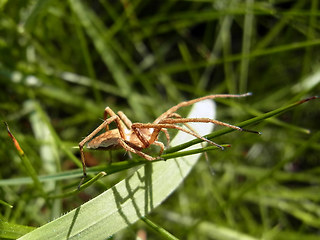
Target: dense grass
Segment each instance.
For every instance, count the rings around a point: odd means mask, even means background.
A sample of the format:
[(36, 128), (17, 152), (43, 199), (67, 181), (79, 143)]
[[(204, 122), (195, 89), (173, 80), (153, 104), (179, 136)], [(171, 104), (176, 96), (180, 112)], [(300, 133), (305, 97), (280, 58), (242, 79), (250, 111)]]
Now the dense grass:
[[(133, 167), (126, 171), (117, 171), (117, 161), (129, 159), (121, 150), (110, 154), (103, 152), (87, 152), (88, 166), (103, 166), (112, 158), (117, 173), (106, 177), (84, 191), (69, 198), (48, 199), (48, 196), (75, 189), (82, 173), (77, 144), (102, 121), (104, 107), (109, 106), (115, 111), (123, 111), (133, 122), (150, 122), (168, 108), (184, 100), (216, 93), (236, 93), (253, 92), (253, 96), (241, 100), (218, 100), (218, 119), (235, 124), (319, 93), (320, 72), (319, 67), (320, 40), (319, 17), (319, 0), (245, 1), (231, 0), (219, 1), (74, 1), (39, 1), (1, 1), (0, 6), (0, 83), (1, 89), (0, 119), (7, 122), (35, 171), (35, 176), (25, 167), (7, 134), (5, 126), (1, 127), (0, 163), (0, 178), (13, 182), (1, 182), (0, 221), (11, 223), (18, 235), (6, 235), (1, 231), (1, 237), (14, 238), (32, 230), (26, 226), (39, 227), (93, 198), (134, 172)], [(318, 239), (320, 224), (319, 132), (320, 102), (315, 99), (277, 117), (247, 128), (263, 132), (261, 136), (247, 133), (232, 132), (214, 139), (217, 143), (233, 145), (226, 151), (208, 151), (209, 164), (202, 158), (176, 192), (145, 218), (115, 235), (113, 239), (132, 239), (137, 233), (146, 231), (150, 239), (172, 238), (165, 230), (180, 239)], [(37, 186), (24, 177), (49, 175), (48, 180)]]

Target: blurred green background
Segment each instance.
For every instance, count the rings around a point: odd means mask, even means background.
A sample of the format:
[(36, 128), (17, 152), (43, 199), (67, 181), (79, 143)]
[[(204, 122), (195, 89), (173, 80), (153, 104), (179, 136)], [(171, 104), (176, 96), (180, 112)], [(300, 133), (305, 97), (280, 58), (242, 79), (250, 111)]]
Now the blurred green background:
[[(104, 107), (109, 106), (115, 111), (123, 111), (134, 122), (150, 122), (170, 107), (184, 100), (219, 93), (237, 93), (252, 92), (253, 96), (238, 100), (219, 100), (217, 119), (234, 124), (313, 95), (320, 94), (320, 47), (319, 0), (287, 0), (256, 1), (252, 0), (172, 1), (107, 1), (55, 1), (49, 0), (27, 1), (1, 1), (0, 3), (0, 121), (6, 121), (38, 174), (45, 175), (75, 169), (80, 173), (78, 143), (102, 122)], [(209, 166), (203, 157), (181, 187), (148, 217), (180, 239), (252, 239), (319, 239), (320, 224), (319, 111), (320, 103), (316, 99), (289, 112), (249, 128), (263, 132), (261, 136), (234, 132), (216, 139), (217, 143), (229, 143), (233, 146), (225, 151), (209, 152)], [(20, 179), (16, 185), (0, 185), (0, 199), (15, 207), (0, 206), (0, 220), (37, 227), (84, 203), (118, 181), (124, 177), (124, 173), (104, 178), (104, 184), (96, 184), (82, 193), (71, 198), (46, 201), (33, 186), (21, 178), (28, 175), (3, 125), (0, 132), (0, 179)], [(122, 150), (110, 155), (104, 152), (88, 152), (87, 157), (89, 166), (101, 164), (112, 158), (114, 162), (129, 158)], [(159, 235), (149, 230), (142, 221), (115, 235), (113, 239), (133, 239), (138, 232), (146, 231), (150, 239), (162, 239)], [(74, 178), (69, 181), (45, 182), (45, 191), (60, 192), (67, 186), (74, 188), (80, 178)]]

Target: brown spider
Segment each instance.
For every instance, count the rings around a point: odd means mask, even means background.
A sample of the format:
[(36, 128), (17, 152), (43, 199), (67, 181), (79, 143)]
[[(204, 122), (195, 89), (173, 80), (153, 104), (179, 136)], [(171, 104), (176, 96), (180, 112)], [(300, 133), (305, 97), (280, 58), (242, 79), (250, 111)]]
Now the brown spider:
[[(120, 111), (116, 115), (108, 106), (104, 112), (104, 122), (99, 126), (79, 143), (81, 158), (83, 169), (83, 176), (79, 186), (81, 185), (86, 175), (86, 166), (83, 148), (86, 143), (88, 149), (96, 149), (109, 150), (122, 148), (128, 151), (136, 154), (148, 160), (153, 160), (161, 158), (159, 157), (153, 157), (141, 151), (153, 144), (160, 146), (160, 156), (164, 149), (164, 143), (157, 141), (160, 130), (164, 132), (169, 143), (170, 137), (167, 131), (169, 128), (183, 131), (198, 138), (222, 149), (223, 147), (199, 135), (188, 126), (187, 123), (192, 122), (199, 122), (216, 124), (242, 131), (257, 133), (259, 132), (248, 130), (216, 120), (207, 118), (183, 118), (175, 112), (180, 108), (207, 99), (222, 98), (232, 98), (243, 97), (251, 95), (250, 93), (236, 95), (225, 94), (210, 95), (188, 101), (182, 102), (172, 107), (161, 115), (152, 123), (133, 123), (128, 119), (124, 113)], [(115, 129), (109, 130), (109, 123), (116, 122), (117, 128)], [(187, 129), (177, 125), (179, 123), (185, 124), (190, 129)], [(106, 131), (94, 138), (94, 136), (100, 132), (104, 127)]]

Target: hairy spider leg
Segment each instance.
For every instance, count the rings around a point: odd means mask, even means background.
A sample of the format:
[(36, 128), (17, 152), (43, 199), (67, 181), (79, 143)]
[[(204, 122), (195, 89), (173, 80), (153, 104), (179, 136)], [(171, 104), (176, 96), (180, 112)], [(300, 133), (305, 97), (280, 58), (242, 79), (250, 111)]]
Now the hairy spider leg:
[[(86, 167), (84, 154), (83, 149), (84, 145), (89, 141), (98, 133), (103, 129), (109, 130), (109, 124), (110, 124), (114, 121), (116, 122), (119, 133), (122, 139), (125, 139), (125, 132), (124, 132), (126, 128), (124, 124), (121, 120), (119, 116), (114, 113), (109, 107), (107, 107), (104, 112), (104, 117), (105, 119), (103, 123), (98, 126), (95, 130), (82, 140), (79, 144), (81, 159), (83, 171), (83, 176), (78, 186), (78, 190), (79, 189), (83, 182), (87, 174), (86, 173)], [(107, 119), (108, 115), (112, 116), (108, 118)], [(126, 142), (125, 145), (127, 145)]]
[(207, 99), (224, 98), (237, 98), (249, 96), (252, 94), (250, 93), (246, 93), (244, 94), (220, 94), (210, 95), (187, 101), (182, 102), (172, 107), (158, 117), (153, 123), (159, 123), (161, 120), (166, 118), (171, 114), (177, 111), (179, 108), (191, 105), (197, 102), (199, 102)]
[[(167, 142), (167, 147), (169, 147), (170, 141), (170, 139), (171, 141), (170, 136), (167, 129), (164, 128), (159, 131), (163, 131), (165, 134)], [(167, 118), (171, 118), (173, 117), (178, 118), (182, 118), (182, 116), (177, 113), (173, 113), (169, 115), (168, 114)], [(197, 132), (188, 124), (186, 123), (182, 124), (185, 125), (187, 128), (195, 133)]]
[(84, 145), (89, 141), (98, 133), (104, 128), (110, 124), (111, 122), (116, 121), (119, 126), (119, 124), (120, 120), (118, 116), (115, 115), (107, 119), (101, 124), (92, 132), (79, 143), (79, 147), (81, 158), (82, 165), (83, 171), (83, 175), (81, 180), (78, 186), (78, 190), (79, 189), (85, 178), (87, 174), (86, 173), (86, 167), (84, 154), (83, 149)]
[(131, 129), (132, 123), (128, 117), (121, 111), (118, 111), (118, 115), (120, 118), (125, 124), (128, 128), (129, 129)]
[(159, 141), (154, 141), (152, 144), (156, 145), (160, 147), (160, 150), (159, 155), (161, 155), (163, 153), (164, 149), (165, 148), (163, 143)]
[[(208, 154), (209, 153), (205, 152), (203, 153), (207, 163), (209, 169), (211, 174), (214, 175), (214, 171), (211, 164), (210, 165)], [(168, 118), (172, 118), (173, 117), (177, 118), (182, 119), (182, 116), (180, 114), (176, 113), (173, 113), (169, 115)], [(187, 123), (183, 123), (183, 125), (184, 125), (190, 130), (195, 133), (198, 133)], [(204, 143), (203, 142), (200, 143), (203, 149), (204, 146)]]
[(171, 124), (180, 123), (195, 122), (211, 123), (219, 125), (224, 126), (240, 131), (250, 132), (253, 133), (260, 134), (260, 132), (255, 131), (246, 129), (236, 126), (223, 122), (216, 120), (208, 118), (180, 118), (176, 119), (168, 118), (160, 121), (160, 123), (166, 123)]
[[(203, 153), (204, 155), (209, 168), (211, 174), (214, 175), (214, 171), (209, 161), (208, 153), (206, 152)], [(179, 114), (177, 113), (173, 113), (169, 115), (168, 114), (167, 118), (174, 118), (172, 117), (182, 119), (182, 116)], [(187, 123), (183, 123), (183, 125), (184, 125), (190, 130), (195, 133), (198, 133)], [(204, 147), (203, 141), (202, 143), (201, 141), (201, 146)]]
[[(104, 120), (106, 120), (110, 114), (111, 117), (116, 116), (118, 117), (119, 121), (116, 121), (118, 129), (119, 129), (119, 132), (122, 138), (126, 138), (125, 137), (124, 133), (126, 128), (125, 124), (121, 121), (119, 120), (122, 120), (120, 116), (116, 115), (110, 107), (106, 107), (104, 113)], [(106, 124), (105, 129), (106, 127), (106, 131), (109, 131), (109, 124)]]
[(118, 142), (123, 148), (124, 149), (131, 152), (136, 154), (146, 159), (147, 160), (151, 161), (153, 160), (160, 159), (157, 157), (153, 157), (145, 153), (140, 150), (134, 148), (127, 144), (125, 140), (120, 138), (119, 137)]
[[(172, 117), (180, 119), (182, 119), (182, 116), (180, 114), (176, 113), (171, 113), (173, 114), (168, 115), (166, 119), (172, 119)], [(189, 124), (185, 123), (182, 124), (184, 125), (190, 130), (196, 133), (196, 132)]]
[(158, 124), (149, 123), (145, 124), (141, 123), (135, 123), (131, 126), (133, 130), (137, 128), (153, 128), (154, 130), (154, 132), (152, 134), (149, 140), (149, 144), (152, 144), (155, 140), (157, 136), (153, 134), (155, 131), (156, 133), (158, 132), (163, 128), (167, 128), (176, 129), (187, 133), (194, 136), (195, 137), (207, 142), (212, 145), (216, 146), (222, 149), (225, 149), (222, 146), (201, 136), (196, 133), (182, 127), (178, 126), (174, 124), (162, 124), (156, 123)]

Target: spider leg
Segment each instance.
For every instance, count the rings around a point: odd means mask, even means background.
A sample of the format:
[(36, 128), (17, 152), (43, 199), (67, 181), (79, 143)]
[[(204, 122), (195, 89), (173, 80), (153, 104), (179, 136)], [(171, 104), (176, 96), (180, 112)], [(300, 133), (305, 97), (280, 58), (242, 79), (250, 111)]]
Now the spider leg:
[[(161, 132), (162, 130), (165, 134), (167, 142), (167, 147), (169, 147), (170, 141), (170, 136), (167, 130), (168, 129), (161, 129)], [(180, 115), (177, 113), (171, 113), (171, 114), (167, 116), (167, 118), (171, 118), (173, 117), (178, 118), (182, 118), (181, 115)], [(189, 124), (185, 123), (184, 125), (189, 129), (194, 132), (196, 133), (196, 132)]]
[[(206, 152), (204, 152), (204, 156), (206, 160), (207, 164), (211, 174), (214, 175), (214, 171), (210, 163), (209, 164), (209, 160), (208, 153)], [(173, 118), (171, 117), (180, 118), (181, 120), (182, 116), (176, 113), (173, 113), (169, 115), (168, 118)], [(183, 123), (188, 129), (195, 133), (197, 133), (189, 124), (185, 123)], [(202, 143), (201, 141), (201, 146), (204, 147), (203, 141)]]
[(172, 118), (173, 117), (178, 118), (182, 118), (180, 114), (174, 112), (174, 113), (169, 114), (167, 117), (168, 118)]
[(81, 159), (83, 171), (83, 175), (81, 180), (78, 186), (78, 190), (79, 189), (85, 178), (87, 174), (86, 173), (86, 167), (84, 154), (83, 149), (84, 145), (89, 141), (99, 132), (109, 124), (114, 121), (117, 117), (118, 116), (114, 116), (107, 119), (101, 124), (92, 132), (87, 136), (79, 143), (79, 147)]
[(256, 131), (244, 129), (240, 127), (236, 126), (226, 123), (216, 120), (208, 118), (179, 118), (177, 119), (167, 118), (162, 120), (161, 119), (160, 123), (170, 124), (181, 123), (196, 122), (211, 123), (219, 125), (224, 126), (240, 131), (244, 131), (254, 133), (259, 134), (261, 133)]
[[(132, 125), (131, 123), (131, 128), (143, 144), (144, 146), (144, 148), (146, 148), (150, 145), (156, 142), (158, 143), (156, 145), (161, 147), (161, 154), (163, 150), (164, 149), (163, 144), (161, 146), (159, 145), (159, 142), (157, 140), (158, 136), (160, 131), (163, 131), (165, 134), (167, 140), (167, 144), (169, 147), (170, 140), (170, 136), (166, 128), (154, 128), (154, 129), (149, 140), (146, 137), (146, 136), (139, 131), (139, 127), (136, 127), (144, 124), (140, 123), (133, 123)], [(181, 119), (181, 117), (179, 114), (175, 113), (171, 113), (170, 116), (179, 116)], [(190, 127), (189, 127), (190, 129), (192, 128)]]
[[(173, 117), (177, 118), (182, 119), (182, 116), (180, 114), (176, 113), (171, 113), (173, 114), (167, 115), (169, 116), (165, 119), (170, 118), (171, 119)], [(196, 132), (189, 124), (185, 123), (182, 124), (185, 125), (190, 131), (191, 129), (191, 131), (196, 133)]]
[[(168, 118), (171, 119), (172, 117), (182, 119), (182, 116), (180, 114), (176, 113), (172, 113), (168, 115), (166, 119)], [(167, 139), (167, 147), (169, 146), (170, 140), (170, 135), (168, 133), (167, 129), (161, 129), (161, 132), (162, 130), (165, 134)], [(191, 131), (195, 133), (197, 133), (189, 124), (185, 123), (182, 124), (184, 125)]]
[(125, 124), (129, 129), (131, 129), (132, 123), (128, 117), (121, 111), (118, 111), (118, 115), (120, 118)]
[[(119, 121), (115, 122), (117, 123), (117, 126), (119, 130), (120, 134), (124, 134), (124, 129), (126, 129), (126, 127), (124, 123), (123, 124), (122, 120), (123, 122), (122, 116), (120, 116), (116, 115), (110, 107), (106, 107), (104, 113), (104, 120), (106, 120), (110, 114), (111, 117), (116, 116), (119, 118)], [(109, 124), (107, 124), (106, 127), (106, 131), (110, 130), (109, 129)], [(120, 135), (123, 137), (125, 136)], [(128, 118), (126, 117), (125, 117), (126, 119)], [(120, 121), (121, 119), (122, 121)]]
[(155, 141), (156, 141), (158, 134), (160, 130), (160, 128), (156, 135), (154, 140), (152, 141), (148, 140), (145, 135), (140, 132), (139, 128), (135, 127), (140, 123), (133, 123), (131, 126), (132, 131), (134, 132), (144, 146), (143, 148), (147, 148), (148, 147)]
[(237, 98), (249, 96), (252, 94), (250, 93), (247, 93), (243, 94), (222, 94), (210, 95), (202, 97), (187, 101), (182, 102), (172, 107), (158, 117), (154, 122), (154, 123), (158, 123), (162, 120), (166, 118), (170, 115), (175, 112), (180, 108), (182, 107), (191, 105), (197, 102), (199, 102), (207, 99), (224, 98)]
[[(158, 134), (161, 130), (162, 130), (166, 133), (167, 139), (171, 140), (170, 139), (169, 135), (166, 129), (161, 129), (161, 128), (156, 130), (157, 133), (154, 140), (153, 141), (147, 140), (146, 136), (139, 131), (139, 127), (135, 127), (140, 124), (138, 123), (133, 123), (131, 126), (131, 128), (139, 139), (143, 144), (145, 146), (142, 148), (146, 148), (148, 147), (152, 144), (154, 144), (160, 147), (160, 156), (164, 150), (164, 145), (162, 142), (156, 141)], [(142, 152), (131, 147), (123, 141), (128, 147), (134, 149), (134, 151), (132, 151), (128, 149), (127, 150), (137, 154), (143, 157), (148, 160), (152, 160), (156, 159)], [(125, 147), (121, 145), (122, 147), (126, 149)], [(153, 132), (154, 134), (155, 132), (155, 131)], [(148, 157), (145, 157), (146, 156)]]
[(160, 155), (163, 153), (164, 149), (164, 144), (163, 143), (158, 141), (154, 141), (154, 143), (152, 144), (159, 146), (160, 148), (159, 156)]
[(141, 123), (134, 123), (132, 126), (133, 130), (135, 128), (153, 128), (154, 130), (149, 140), (149, 144), (152, 144), (155, 140), (157, 136), (157, 135), (161, 130), (163, 128), (170, 128), (179, 130), (187, 133), (195, 137), (207, 142), (212, 145), (216, 146), (222, 149), (224, 149), (222, 146), (207, 139), (203, 137), (196, 133), (182, 127), (178, 126), (174, 124), (164, 123), (156, 123), (158, 124), (150, 123), (145, 124)]
[(86, 173), (86, 169), (85, 158), (83, 150), (84, 145), (89, 141), (98, 133), (104, 128), (109, 129), (108, 125), (114, 121), (116, 122), (120, 135), (123, 139), (125, 138), (124, 127), (124, 125), (119, 117), (120, 116), (115, 115), (113, 111), (109, 108), (107, 107), (105, 111), (105, 117), (107, 117), (107, 114), (112, 115), (110, 114), (114, 115), (104, 120), (105, 121), (101, 124), (92, 132), (79, 143), (79, 147), (82, 165), (83, 171), (83, 175), (81, 180), (78, 186), (78, 190), (79, 189), (85, 178), (87, 174)]
[(136, 154), (144, 158), (145, 159), (150, 161), (158, 159), (159, 158), (153, 157), (145, 153), (130, 146), (122, 139), (120, 138), (119, 137), (118, 142), (122, 147), (123, 148), (126, 150)]

